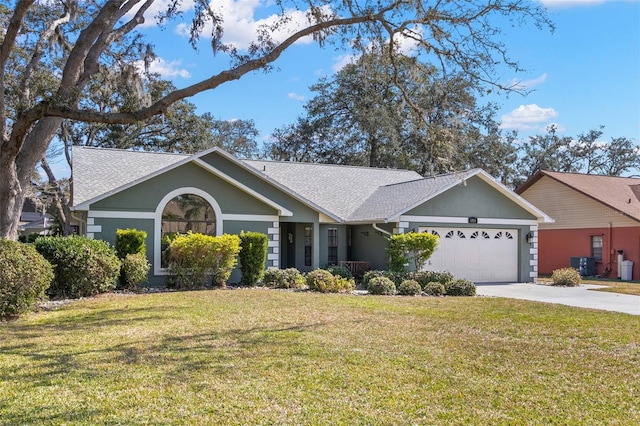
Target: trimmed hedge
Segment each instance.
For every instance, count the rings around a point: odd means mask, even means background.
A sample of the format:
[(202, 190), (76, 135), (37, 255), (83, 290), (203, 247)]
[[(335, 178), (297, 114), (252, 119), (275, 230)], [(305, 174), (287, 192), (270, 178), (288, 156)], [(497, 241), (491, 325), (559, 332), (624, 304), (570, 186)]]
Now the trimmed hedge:
[(351, 272), (347, 267), (343, 266), (332, 265), (325, 268), (335, 276), (339, 276), (343, 278), (350, 279), (354, 278)]
[(37, 252), (33, 246), (13, 241), (0, 239), (0, 289), (0, 318), (6, 318), (19, 315), (33, 309), (39, 299), (44, 298), (46, 290), (54, 279), (53, 267), (44, 257)]
[(265, 271), (262, 280), (263, 285), (270, 288), (280, 288), (287, 289), (294, 288), (296, 289), (304, 287), (306, 283), (305, 277), (295, 268), (289, 268), (285, 269), (269, 269)]
[(108, 243), (103, 241), (80, 236), (72, 236), (68, 237), (41, 237), (34, 242), (34, 246), (39, 253), (53, 265), (55, 276), (54, 280), (48, 292), (51, 297), (74, 298), (90, 296), (115, 289), (120, 272), (121, 263)]
[(450, 282), (454, 280), (454, 276), (450, 272), (440, 271), (419, 271), (417, 272), (413, 272), (410, 274), (411, 278), (417, 281), (423, 289), (427, 286), (426, 285), (432, 282), (437, 282), (443, 285), (443, 286)]
[(317, 269), (308, 273), (306, 278), (307, 284), (311, 290), (326, 293), (349, 292), (355, 290), (355, 281), (352, 279), (347, 279), (339, 276), (335, 276), (326, 270), (321, 269)]
[(379, 277), (374, 277), (369, 280), (367, 285), (367, 289), (370, 294), (379, 295), (396, 295), (396, 285), (391, 279), (386, 277), (378, 276)]
[(374, 278), (379, 277), (383, 277), (387, 278), (391, 280), (396, 284), (400, 283), (407, 277), (407, 273), (399, 272), (393, 272), (385, 270), (371, 270), (366, 272), (363, 276), (362, 281), (362, 285), (366, 290), (370, 281)]
[(128, 228), (130, 229), (117, 229), (116, 233), (115, 250), (116, 254), (120, 260), (124, 260), (127, 255), (140, 253), (141, 254), (146, 254), (146, 248), (145, 241), (148, 234), (144, 231)]
[(240, 251), (240, 238), (236, 235), (225, 234), (221, 236), (211, 236), (194, 233), (177, 236), (171, 243), (168, 250), (169, 254), (168, 258), (170, 275), (168, 285), (175, 288), (186, 289), (200, 288), (210, 285), (224, 287), (232, 271), (237, 264), (237, 257)]
[(265, 269), (268, 249), (268, 235), (256, 232), (241, 232), (240, 237), (240, 251), (239, 256), (241, 275), (241, 284), (251, 286), (255, 286), (261, 279)]
[(445, 285), (439, 282), (434, 281), (426, 284), (423, 289), (426, 294), (430, 296), (444, 296), (446, 292)]
[(137, 253), (133, 254), (128, 254), (122, 262), (121, 277), (121, 286), (127, 290), (137, 290), (141, 284), (148, 281), (148, 275), (151, 266), (144, 253)]
[(397, 289), (399, 295), (413, 296), (418, 295), (422, 293), (422, 288), (418, 282), (414, 280), (403, 280)]
[(451, 296), (476, 296), (476, 287), (474, 283), (468, 280), (464, 279), (457, 279), (446, 284), (445, 289), (446, 295)]

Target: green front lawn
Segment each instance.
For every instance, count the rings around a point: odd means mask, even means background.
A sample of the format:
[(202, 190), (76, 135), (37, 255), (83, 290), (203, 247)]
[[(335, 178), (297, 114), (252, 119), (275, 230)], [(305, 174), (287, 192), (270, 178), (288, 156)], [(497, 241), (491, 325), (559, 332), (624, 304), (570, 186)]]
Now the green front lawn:
[(640, 320), (635, 316), (522, 301), (493, 298), (443, 298), (360, 296), (249, 289), (133, 295), (109, 295), (75, 302), (56, 311), (42, 312), (0, 326), (0, 425), (47, 424), (222, 424), (305, 424), (386, 425), (419, 424), (524, 424), (529, 425), (640, 424)]
[[(640, 296), (640, 282), (634, 281), (622, 281), (614, 279), (600, 278), (601, 279), (589, 278), (583, 278), (580, 284), (591, 284), (605, 286), (605, 287), (591, 290), (596, 291), (610, 292), (624, 294), (636, 295)], [(538, 279), (540, 283), (551, 283), (552, 281), (550, 277), (542, 277)]]

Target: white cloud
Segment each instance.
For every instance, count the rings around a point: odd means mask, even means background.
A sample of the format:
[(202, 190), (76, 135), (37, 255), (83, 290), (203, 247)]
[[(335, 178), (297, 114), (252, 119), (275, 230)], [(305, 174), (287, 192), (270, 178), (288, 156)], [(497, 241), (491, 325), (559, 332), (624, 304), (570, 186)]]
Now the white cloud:
[(344, 55), (340, 55), (333, 58), (334, 62), (332, 66), (332, 71), (337, 72), (344, 68), (344, 67), (349, 64), (355, 63), (355, 62), (357, 58), (355, 55), (347, 54), (342, 54)]
[(150, 63), (149, 72), (158, 74), (163, 77), (168, 78), (179, 77), (187, 79), (191, 77), (189, 71), (184, 68), (181, 68), (181, 60), (175, 60), (167, 62), (164, 58), (156, 58)]
[(543, 123), (547, 123), (552, 119), (558, 116), (558, 114), (554, 108), (543, 108), (535, 104), (531, 104), (527, 105), (521, 105), (516, 109), (501, 117), (501, 128), (519, 130), (533, 130), (538, 128)]
[(522, 81), (514, 79), (507, 83), (507, 86), (515, 90), (526, 90), (539, 85), (546, 81), (548, 76), (546, 72), (541, 75), (533, 79), (529, 80)]
[[(152, 27), (158, 25), (157, 15), (165, 12), (168, 8), (172, 0), (155, 0), (147, 10), (144, 15), (145, 20), (141, 27)], [(194, 9), (194, 0), (183, 0), (179, 8), (180, 12), (185, 12)], [(144, 3), (145, 2), (141, 2), (124, 17), (124, 19), (131, 19)]]
[(307, 98), (303, 95), (300, 95), (294, 92), (291, 92), (287, 94), (288, 98), (298, 101), (303, 101)]
[[(241, 50), (248, 48), (251, 43), (257, 40), (258, 31), (262, 27), (275, 25), (281, 18), (279, 9), (273, 8), (274, 13), (269, 14), (274, 2), (267, 0), (220, 0), (210, 4), (213, 11), (222, 15), (224, 32), (222, 41)], [(281, 42), (296, 32), (309, 25), (309, 22), (306, 11), (289, 9), (284, 12), (287, 17), (287, 22), (281, 25), (274, 31), (270, 31), (270, 35), (275, 42)], [(188, 25), (183, 23), (176, 27), (177, 33), (188, 36)], [(313, 42), (312, 36), (307, 36), (295, 42), (299, 44), (308, 44)], [(203, 28), (203, 36), (208, 37), (211, 33), (211, 23)], [(256, 14), (263, 14), (259, 19)], [(329, 11), (328, 5), (325, 11)]]

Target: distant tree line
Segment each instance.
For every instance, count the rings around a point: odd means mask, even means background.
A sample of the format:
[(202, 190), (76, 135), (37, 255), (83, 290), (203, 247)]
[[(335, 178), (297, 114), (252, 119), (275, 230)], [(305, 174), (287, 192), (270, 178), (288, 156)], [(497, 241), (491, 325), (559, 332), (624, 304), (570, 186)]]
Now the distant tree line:
[[(72, 146), (84, 146), (178, 153), (194, 153), (217, 146), (241, 158), (260, 158), (284, 161), (314, 162), (414, 170), (425, 176), (480, 167), (511, 188), (519, 186), (540, 169), (618, 176), (640, 169), (639, 145), (624, 137), (613, 138), (610, 142), (601, 142), (604, 126), (573, 137), (559, 135), (556, 127), (550, 126), (545, 133), (520, 141), (516, 132), (505, 132), (496, 118), (497, 106), (492, 104), (482, 105), (479, 101), (484, 93), (479, 85), (463, 74), (443, 74), (440, 69), (399, 53), (389, 55), (386, 47), (369, 51), (331, 77), (322, 78), (310, 88), (315, 94), (304, 106), (305, 114), (297, 118), (295, 122), (274, 130), (269, 141), (258, 147), (258, 132), (252, 120), (216, 120), (210, 113), (198, 114), (195, 105), (186, 100), (177, 101), (162, 115), (134, 124), (109, 124), (63, 121), (59, 129), (57, 148), (49, 150), (48, 156), (63, 155), (72, 168), (71, 151)], [(57, 179), (46, 157), (40, 162), (45, 178), (34, 175), (32, 197), (51, 210), (58, 220), (63, 234), (70, 234), (69, 179)], [(171, 83), (150, 74), (143, 91), (153, 103), (175, 89)], [(90, 96), (95, 108), (114, 108), (120, 101), (97, 86)]]

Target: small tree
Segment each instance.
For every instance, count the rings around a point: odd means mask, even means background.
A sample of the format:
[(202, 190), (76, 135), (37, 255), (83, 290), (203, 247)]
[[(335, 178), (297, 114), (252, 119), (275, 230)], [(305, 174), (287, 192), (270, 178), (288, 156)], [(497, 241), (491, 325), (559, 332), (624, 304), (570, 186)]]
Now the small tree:
[(438, 245), (439, 237), (428, 233), (417, 233), (412, 232), (405, 234), (399, 234), (391, 236), (388, 241), (387, 253), (389, 257), (389, 269), (395, 272), (401, 272), (405, 270), (411, 259), (413, 259), (414, 267), (416, 271), (421, 270), (431, 256)]
[(255, 286), (263, 276), (266, 264), (268, 244), (268, 237), (264, 234), (256, 232), (241, 232), (240, 239), (240, 251), (239, 255), (241, 274), (242, 275), (241, 282), (244, 285)]

